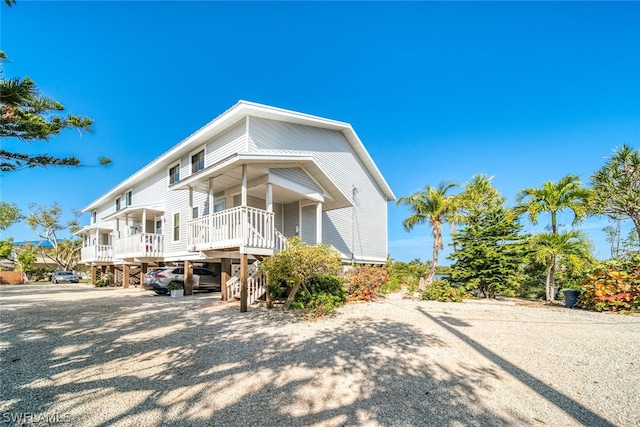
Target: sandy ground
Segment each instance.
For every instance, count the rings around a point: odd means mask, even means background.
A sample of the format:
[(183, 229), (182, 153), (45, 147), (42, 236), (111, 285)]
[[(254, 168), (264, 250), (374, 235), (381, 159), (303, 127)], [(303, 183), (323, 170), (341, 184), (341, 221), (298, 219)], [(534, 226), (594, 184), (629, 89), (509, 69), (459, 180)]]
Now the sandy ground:
[(53, 285), (0, 286), (0, 423), (15, 425), (136, 426), (178, 425), (209, 426), (492, 426), (496, 425), (533, 426), (639, 426), (640, 418), (640, 317), (593, 313), (559, 307), (521, 306), (508, 302), (437, 303), (402, 299), (398, 294), (374, 303), (347, 304), (335, 316), (315, 321), (265, 308), (251, 307), (248, 313), (240, 313), (238, 304), (220, 302), (218, 294), (204, 293), (176, 300), (134, 288), (94, 288), (82, 285)]

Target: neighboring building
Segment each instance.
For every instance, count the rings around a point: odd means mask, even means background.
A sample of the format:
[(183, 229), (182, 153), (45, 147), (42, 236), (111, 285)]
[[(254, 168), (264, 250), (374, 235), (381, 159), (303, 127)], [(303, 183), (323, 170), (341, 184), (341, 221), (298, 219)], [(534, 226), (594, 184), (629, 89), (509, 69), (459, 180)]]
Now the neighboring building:
[[(36, 247), (43, 248), (46, 250), (52, 249), (53, 245), (49, 241), (41, 240), (35, 240), (33, 241), (26, 241), (14, 242), (13, 245), (14, 251), (10, 254), (9, 258), (0, 263), (0, 266), (12, 270), (17, 267), (17, 256), (21, 249), (27, 247)], [(41, 250), (37, 255), (36, 260), (29, 266), (33, 269), (43, 269), (54, 270), (58, 267), (56, 263), (44, 255), (43, 255)]]
[[(234, 106), (100, 197), (82, 211), (90, 213), (90, 224), (77, 233), (85, 238), (80, 262), (92, 266), (94, 281), (97, 267), (116, 266), (124, 272), (123, 283), (128, 283), (128, 272), (132, 265), (144, 272), (151, 265), (185, 262), (187, 266), (197, 263), (223, 274), (223, 283), (234, 282), (233, 275), (238, 275), (235, 263), (248, 262), (270, 255), (281, 248), (286, 237), (298, 236), (309, 244), (326, 243), (338, 250), (345, 262), (384, 263), (387, 257), (387, 204), (396, 198), (350, 124), (253, 103), (241, 101)], [(235, 293), (223, 287), (223, 296)]]

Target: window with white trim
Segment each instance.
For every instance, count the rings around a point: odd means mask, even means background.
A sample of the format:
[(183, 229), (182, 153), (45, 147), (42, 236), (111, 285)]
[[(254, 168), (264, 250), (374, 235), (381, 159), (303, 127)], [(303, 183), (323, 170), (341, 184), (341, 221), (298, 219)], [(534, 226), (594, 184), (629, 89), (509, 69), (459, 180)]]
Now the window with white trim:
[(180, 214), (176, 212), (173, 216), (173, 241), (179, 241), (180, 239)]
[(115, 207), (116, 211), (118, 211), (120, 210), (122, 206), (121, 205), (121, 199), (119, 196), (115, 201)]
[(132, 204), (132, 190), (131, 190), (126, 193), (125, 194), (125, 206), (131, 206)]
[(179, 182), (180, 178), (180, 164), (179, 164), (169, 169), (169, 185)]
[(201, 150), (201, 151), (193, 155), (192, 155), (191, 159), (192, 169), (192, 173), (195, 173), (199, 171), (204, 169), (204, 166), (205, 154), (204, 150)]

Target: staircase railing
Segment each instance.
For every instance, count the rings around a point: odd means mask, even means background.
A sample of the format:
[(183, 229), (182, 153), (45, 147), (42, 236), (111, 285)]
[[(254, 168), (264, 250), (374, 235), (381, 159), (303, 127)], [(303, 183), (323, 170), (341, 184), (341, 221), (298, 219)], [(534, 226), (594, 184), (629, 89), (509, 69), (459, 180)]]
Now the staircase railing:
[[(260, 262), (256, 261), (249, 266), (247, 273), (248, 304), (250, 305), (262, 297), (266, 292), (266, 284), (265, 275), (258, 273), (258, 269)], [(238, 268), (236, 270), (231, 278), (226, 282), (227, 290), (227, 295), (231, 298), (240, 298), (241, 290), (240, 273)]]

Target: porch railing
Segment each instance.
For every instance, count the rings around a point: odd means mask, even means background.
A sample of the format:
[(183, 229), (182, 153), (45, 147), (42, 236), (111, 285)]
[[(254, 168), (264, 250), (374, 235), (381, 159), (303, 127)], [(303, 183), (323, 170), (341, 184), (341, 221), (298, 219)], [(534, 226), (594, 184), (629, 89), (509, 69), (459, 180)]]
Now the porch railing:
[(274, 249), (276, 244), (275, 237), (274, 214), (257, 208), (242, 206), (229, 209), (188, 221), (188, 247), (193, 250), (210, 250), (240, 247), (246, 247), (270, 249)]
[(111, 245), (92, 245), (90, 246), (82, 247), (81, 251), (81, 255), (82, 261), (101, 262), (107, 262), (112, 261), (113, 257), (113, 251)]
[(159, 257), (163, 256), (163, 234), (147, 233), (139, 233), (137, 234), (120, 239), (114, 240), (113, 252), (114, 258), (126, 258), (155, 257)]

